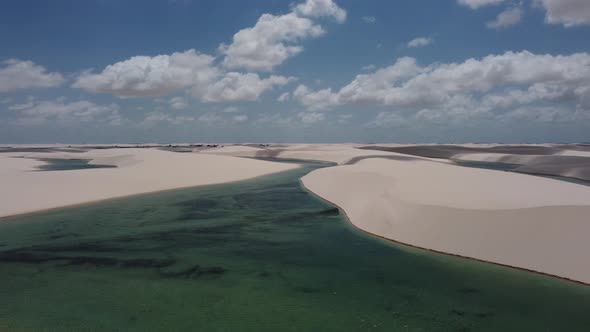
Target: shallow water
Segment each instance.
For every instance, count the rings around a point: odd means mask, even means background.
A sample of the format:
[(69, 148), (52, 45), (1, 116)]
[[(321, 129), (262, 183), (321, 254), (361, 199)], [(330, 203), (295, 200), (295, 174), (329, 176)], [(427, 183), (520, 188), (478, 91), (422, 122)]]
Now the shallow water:
[(84, 169), (107, 168), (114, 168), (117, 166), (109, 165), (90, 164), (91, 160), (85, 159), (63, 159), (45, 158), (44, 158), (38, 160), (45, 162), (47, 163), (42, 165), (38, 167), (40, 171), (56, 171), (73, 170)]
[(590, 186), (590, 181), (587, 181), (571, 177), (548, 175), (527, 173), (516, 170), (521, 165), (514, 164), (495, 162), (477, 161), (473, 161), (453, 160), (454, 163), (460, 166), (475, 168), (487, 169), (503, 171), (512, 171), (518, 173), (525, 174), (533, 176), (537, 176), (562, 181), (579, 184), (583, 185)]
[(350, 226), (334, 207), (314, 197), (301, 188), (299, 178), (311, 170), (326, 165), (309, 163), (301, 169), (238, 183), (170, 191), (107, 201), (39, 214), (0, 219), (0, 331), (62, 331), (66, 330), (137, 331), (409, 331), (586, 331), (590, 323), (590, 289), (576, 284), (506, 268), (402, 247), (363, 234)]

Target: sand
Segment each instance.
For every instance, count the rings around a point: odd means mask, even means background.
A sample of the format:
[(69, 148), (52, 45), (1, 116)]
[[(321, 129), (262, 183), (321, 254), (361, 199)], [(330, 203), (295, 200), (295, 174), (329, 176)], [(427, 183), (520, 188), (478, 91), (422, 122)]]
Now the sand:
[[(243, 180), (296, 168), (297, 165), (271, 162), (242, 158), (193, 153), (179, 153), (150, 149), (126, 148), (128, 149), (114, 149), (92, 150), (82, 153), (60, 152), (0, 153), (0, 217), (31, 212), (106, 199), (144, 193), (178, 188), (222, 183)], [(30, 158), (64, 158), (91, 159), (94, 164), (116, 165), (118, 168), (107, 168), (59, 171), (36, 171), (36, 167), (43, 163)]]
[(316, 170), (302, 178), (304, 186), (319, 196), (341, 207), (353, 225), (367, 232), (402, 243), (438, 251), (545, 273), (590, 284), (590, 266), (587, 262), (587, 254), (590, 250), (590, 242), (586, 240), (590, 230), (590, 188), (583, 186), (555, 180), (513, 173), (461, 167), (437, 162), (422, 160), (398, 160), (371, 158), (354, 164)]
[(526, 173), (568, 177), (590, 181), (590, 148), (585, 145), (542, 144), (532, 145), (490, 145), (484, 144), (478, 145), (470, 144), (468, 145), (424, 145), (398, 146), (380, 145), (364, 146), (360, 149), (369, 150), (395, 152), (415, 156), (435, 158), (442, 160), (480, 161), (506, 163), (520, 165), (511, 171)]

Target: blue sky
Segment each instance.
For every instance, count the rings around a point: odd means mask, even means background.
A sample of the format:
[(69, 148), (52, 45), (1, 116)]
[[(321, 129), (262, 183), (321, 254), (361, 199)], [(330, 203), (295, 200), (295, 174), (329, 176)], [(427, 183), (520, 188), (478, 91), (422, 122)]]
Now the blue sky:
[(50, 1), (6, 0), (0, 7), (0, 143), (225, 142), (569, 142), (590, 141), (590, 2), (583, 0), (413, 0), (394, 1), (358, 0), (256, 0)]

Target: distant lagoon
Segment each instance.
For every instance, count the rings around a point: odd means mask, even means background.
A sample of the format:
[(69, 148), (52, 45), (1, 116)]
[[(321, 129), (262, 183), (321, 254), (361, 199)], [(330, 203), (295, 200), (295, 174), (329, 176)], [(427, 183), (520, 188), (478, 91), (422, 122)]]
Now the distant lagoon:
[(68, 159), (46, 158), (40, 158), (36, 160), (45, 162), (45, 164), (39, 166), (38, 169), (42, 171), (53, 171), (76, 170), (83, 169), (106, 168), (114, 168), (117, 166), (110, 165), (90, 164), (91, 160), (85, 159)]

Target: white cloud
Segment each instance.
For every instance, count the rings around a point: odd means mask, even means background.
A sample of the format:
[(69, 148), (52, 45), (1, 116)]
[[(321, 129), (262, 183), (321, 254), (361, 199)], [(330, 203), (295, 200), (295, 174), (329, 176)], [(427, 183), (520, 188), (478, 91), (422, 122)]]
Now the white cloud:
[(86, 72), (79, 76), (72, 86), (96, 93), (108, 93), (120, 97), (130, 97), (163, 96), (193, 86), (207, 85), (219, 75), (219, 70), (213, 66), (214, 57), (191, 50), (183, 52), (176, 52), (170, 55), (160, 55), (152, 57), (146, 56), (136, 56), (124, 61), (107, 66), (101, 73)]
[(491, 21), (486, 24), (488, 28), (495, 29), (505, 28), (511, 26), (518, 24), (521, 20), (523, 15), (523, 10), (519, 7), (512, 7), (514, 8), (509, 8), (499, 14), (498, 15), (495, 20)]
[(239, 114), (228, 117), (222, 115), (217, 113), (210, 112), (200, 115), (197, 119), (198, 121), (204, 123), (209, 126), (215, 126), (219, 127), (230, 126), (242, 123), (248, 121), (248, 116), (243, 114)]
[(325, 119), (325, 115), (323, 113), (309, 112), (299, 112), (297, 116), (299, 117), (302, 123), (307, 124), (312, 124), (323, 121)]
[(202, 115), (201, 115), (196, 119), (200, 122), (202, 122), (210, 126), (223, 124), (225, 122), (223, 117), (218, 114), (214, 113), (207, 113)]
[(307, 86), (303, 85), (299, 85), (292, 94), (294, 99), (298, 101), (309, 109), (315, 111), (327, 109), (334, 105), (338, 103), (337, 99), (337, 95), (333, 93), (331, 89), (327, 89), (316, 91), (311, 91)]
[(169, 102), (170, 105), (173, 109), (178, 110), (186, 109), (188, 106), (188, 101), (183, 97), (178, 96), (170, 99)]
[(365, 22), (370, 24), (374, 24), (376, 22), (376, 18), (373, 16), (363, 16), (361, 19)]
[[(180, 91), (189, 90), (193, 96), (204, 102), (254, 101), (258, 99), (262, 93), (275, 87), (287, 84), (294, 78), (273, 75), (267, 78), (261, 78), (258, 74), (248, 73), (226, 72), (214, 66), (214, 57), (192, 50), (183, 52), (177, 52), (170, 55), (146, 56), (137, 56), (108, 66), (100, 73), (86, 72), (79, 76), (72, 86), (96, 93), (108, 93), (122, 98), (131, 97), (155, 97), (171, 94)], [(180, 99), (175, 99), (171, 107), (180, 109), (188, 105)]]
[(289, 100), (290, 98), (290, 93), (288, 92), (284, 92), (286, 93), (282, 93), (277, 99), (277, 101), (281, 102), (285, 102)]
[(422, 37), (418, 37), (408, 42), (407, 47), (411, 48), (415, 48), (422, 47), (429, 45), (433, 43), (433, 39), (432, 38)]
[(240, 108), (239, 108), (235, 106), (229, 106), (223, 109), (224, 114), (225, 113), (235, 113), (240, 111)]
[(334, 18), (339, 22), (343, 22), (346, 18), (346, 12), (335, 4), (332, 0), (308, 0), (294, 7), (291, 13), (281, 15), (263, 14), (253, 27), (242, 29), (235, 34), (231, 45), (221, 44), (218, 49), (225, 57), (222, 64), (226, 67), (234, 69), (238, 68), (253, 71), (271, 71), (289, 58), (303, 52), (303, 47), (299, 44), (303, 39), (316, 38), (325, 33), (324, 29), (310, 18), (315, 18), (328, 16)]
[(118, 124), (123, 120), (119, 114), (119, 106), (115, 104), (105, 105), (99, 105), (89, 101), (83, 100), (71, 102), (67, 102), (59, 97), (58, 99), (50, 101), (31, 101), (21, 104), (9, 105), (9, 109), (15, 111), (20, 116), (19, 123), (24, 124), (41, 124), (50, 121), (54, 121), (62, 123), (99, 121), (114, 124)]
[(390, 128), (401, 127), (407, 124), (408, 120), (404, 117), (398, 113), (394, 112), (380, 112), (373, 121), (370, 122), (365, 126), (370, 127), (377, 127)]
[(192, 124), (199, 122), (209, 126), (223, 126), (248, 122), (249, 116), (240, 114), (231, 116), (225, 116), (221, 114), (213, 112), (210, 112), (202, 114), (197, 117), (193, 116), (179, 115), (175, 115), (158, 111), (154, 111), (147, 114), (142, 123), (141, 124), (149, 127), (161, 124), (168, 124), (176, 126)]
[(370, 104), (400, 108), (417, 113), (423, 119), (432, 119), (439, 118), (443, 115), (450, 115), (455, 118), (476, 116), (480, 117), (494, 111), (509, 111), (524, 105), (543, 106), (556, 104), (579, 112), (590, 112), (590, 54), (580, 53), (565, 56), (537, 55), (525, 51), (520, 53), (509, 52), (499, 55), (490, 55), (481, 59), (469, 59), (461, 63), (437, 63), (427, 66), (418, 65), (415, 59), (407, 57), (399, 59), (392, 65), (368, 74), (360, 74), (349, 84), (334, 92), (330, 89), (313, 91), (304, 86), (299, 86), (293, 94), (295, 99), (312, 111), (328, 108), (344, 104)]
[(295, 79), (282, 76), (271, 76), (262, 80), (257, 74), (249, 73), (244, 74), (235, 72), (231, 72), (225, 74), (221, 79), (205, 87), (197, 86), (193, 89), (193, 95), (206, 102), (223, 102), (246, 101), (253, 101), (258, 99), (262, 93), (275, 87), (284, 85)]
[(372, 64), (368, 64), (370, 65), (363, 66), (362, 69), (364, 71), (371, 71), (375, 69), (376, 69), (376, 65)]
[(496, 5), (497, 5), (503, 2), (505, 0), (457, 0), (457, 3), (461, 5), (469, 7), (472, 9), (477, 9), (485, 6)]
[(544, 7), (546, 11), (546, 15), (545, 19), (547, 23), (556, 24), (562, 24), (567, 27), (570, 27), (578, 25), (586, 25), (590, 24), (590, 1), (586, 0), (535, 0), (536, 3)]
[(294, 12), (301, 16), (318, 18), (316, 17), (329, 17), (334, 18), (337, 22), (342, 23), (346, 20), (347, 14), (345, 10), (341, 8), (332, 0), (306, 0), (305, 2), (298, 5), (294, 7)]
[(147, 114), (143, 121), (142, 125), (153, 126), (157, 124), (164, 123), (175, 125), (180, 125), (190, 123), (196, 120), (194, 117), (190, 116), (174, 115), (169, 115), (171, 114), (155, 111)]
[(342, 114), (338, 116), (338, 118), (337, 122), (340, 124), (345, 124), (349, 123), (349, 122), (353, 117), (353, 115), (351, 114)]
[(509, 122), (520, 121), (532, 122), (530, 121), (551, 123), (575, 121), (579, 119), (578, 114), (567, 109), (559, 107), (552, 107), (543, 106), (539, 107), (521, 107), (499, 116), (498, 119)]
[(48, 72), (45, 68), (30, 61), (26, 61), (17, 59), (9, 59), (2, 62), (0, 68), (0, 92), (9, 92), (21, 89), (42, 88), (48, 88), (60, 86), (65, 81), (63, 77), (60, 73), (52, 72), (54, 73)]
[(248, 116), (246, 115), (236, 115), (231, 119), (235, 122), (238, 123), (242, 123), (247, 121), (248, 120)]

